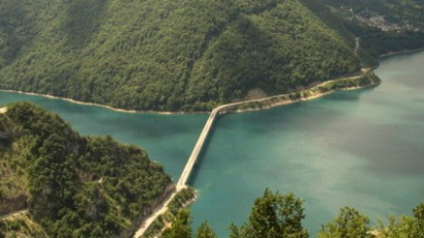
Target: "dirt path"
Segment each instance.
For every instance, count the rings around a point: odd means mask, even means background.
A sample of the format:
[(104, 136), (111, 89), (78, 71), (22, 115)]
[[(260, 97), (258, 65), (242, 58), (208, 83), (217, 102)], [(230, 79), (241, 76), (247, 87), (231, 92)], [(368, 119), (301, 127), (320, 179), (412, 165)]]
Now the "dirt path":
[(356, 37), (355, 40), (356, 46), (355, 44), (354, 54), (357, 55), (358, 55), (358, 51), (360, 46), (360, 37)]
[(11, 213), (0, 217), (0, 220), (6, 219), (16, 216), (29, 212), (28, 211), (27, 209), (24, 210), (22, 210)]

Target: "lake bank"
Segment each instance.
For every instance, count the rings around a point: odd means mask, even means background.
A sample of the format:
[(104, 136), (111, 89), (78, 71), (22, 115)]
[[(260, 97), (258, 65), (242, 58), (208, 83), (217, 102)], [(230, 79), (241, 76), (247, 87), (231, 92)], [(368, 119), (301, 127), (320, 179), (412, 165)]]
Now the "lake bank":
[(379, 58), (381, 60), (383, 60), (393, 56), (404, 55), (410, 54), (417, 53), (424, 51), (424, 48), (418, 48), (420, 49), (409, 50), (405, 50), (393, 52), (385, 54), (380, 55)]
[(320, 98), (340, 90), (353, 90), (375, 86), (381, 83), (380, 79), (369, 69), (362, 69), (362, 75), (338, 78), (333, 80), (326, 81), (307, 89), (301, 91), (258, 99), (245, 101), (231, 108), (227, 108), (222, 111), (227, 112), (231, 111), (240, 113), (241, 112), (257, 111), (286, 105), (299, 102)]
[(18, 93), (26, 95), (38, 96), (56, 100), (61, 100), (81, 105), (93, 106), (106, 108), (117, 112), (130, 113), (142, 113), (151, 114), (168, 115), (181, 114), (185, 114), (183, 113), (176, 112), (172, 112), (148, 111), (144, 111), (132, 110), (116, 108), (114, 107), (102, 104), (89, 102), (80, 101), (69, 98), (63, 97), (54, 96), (47, 94), (43, 94), (31, 92), (27, 92), (18, 90), (12, 90), (0, 89), (1, 92), (5, 92)]
[[(242, 112), (253, 111), (272, 108), (302, 101), (318, 98), (329, 94), (337, 90), (351, 90), (358, 89), (364, 86), (365, 87), (371, 86), (380, 83), (374, 82), (369, 82), (373, 85), (363, 85), (363, 86), (353, 83), (343, 86), (339, 86), (339, 88), (332, 90), (327, 90), (324, 92), (318, 92), (315, 90), (325, 88), (329, 84), (338, 81), (346, 81), (353, 80), (359, 82), (363, 79), (359, 77), (366, 77), (366, 73), (372, 73), (371, 69), (363, 69), (356, 74), (360, 74), (356, 76), (351, 76), (351, 74), (334, 79), (322, 82), (309, 88), (300, 91), (284, 94), (275, 95), (267, 97), (256, 99), (229, 103), (220, 105), (219, 107), (236, 104), (235, 105), (240, 104), (234, 112)], [(142, 113), (146, 114), (169, 115), (201, 114), (206, 114), (210, 113), (209, 111), (189, 112), (150, 111), (123, 109), (97, 103), (80, 101), (69, 98), (31, 92), (27, 92), (18, 90), (14, 90), (0, 89), (0, 92), (16, 93), (33, 96), (38, 96), (56, 100), (61, 100), (80, 105), (93, 106), (105, 108), (118, 112), (129, 113)]]

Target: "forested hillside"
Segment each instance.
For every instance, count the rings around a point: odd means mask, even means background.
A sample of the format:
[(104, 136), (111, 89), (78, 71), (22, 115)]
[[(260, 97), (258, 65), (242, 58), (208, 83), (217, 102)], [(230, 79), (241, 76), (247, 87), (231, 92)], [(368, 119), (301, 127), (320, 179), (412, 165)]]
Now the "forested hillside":
[[(0, 89), (15, 89), (54, 95), (130, 109), (180, 111), (207, 110), (219, 104), (243, 99), (253, 91), (268, 95), (288, 92), (307, 86), (314, 82), (326, 80), (356, 71), (361, 67), (360, 60), (354, 53), (355, 43), (354, 36), (333, 18), (330, 11), (322, 12), (324, 5), (314, 0), (182, 0), (178, 1), (162, 0), (153, 1), (145, 0), (136, 1), (118, 0), (46, 0), (30, 1), (2, 0), (0, 4)], [(313, 9), (322, 9), (315, 14)]]
[(331, 9), (333, 13), (343, 20), (345, 26), (357, 36), (361, 38), (361, 46), (375, 57), (385, 54), (407, 50), (412, 50), (424, 48), (424, 1), (404, 0), (319, 0), (327, 4)]
[(170, 177), (163, 172), (162, 166), (149, 160), (147, 153), (143, 150), (134, 146), (120, 145), (109, 137), (82, 137), (58, 116), (34, 105), (26, 103), (7, 104), (7, 112), (0, 114), (0, 196), (0, 217), (17, 210), (29, 209), (28, 213), (21, 220), (9, 219), (0, 220), (0, 237), (92, 237), (128, 237), (139, 224), (140, 219), (150, 213), (152, 209), (173, 186)]

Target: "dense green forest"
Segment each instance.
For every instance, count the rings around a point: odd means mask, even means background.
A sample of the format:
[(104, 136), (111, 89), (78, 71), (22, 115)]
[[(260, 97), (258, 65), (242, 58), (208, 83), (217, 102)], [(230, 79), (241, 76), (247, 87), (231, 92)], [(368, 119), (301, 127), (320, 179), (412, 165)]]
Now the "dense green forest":
[(245, 99), (253, 89), (260, 90), (267, 95), (289, 92), (309, 85), (314, 82), (325, 80), (356, 71), (361, 67), (360, 58), (354, 55), (355, 42), (353, 37), (339, 32), (340, 28), (327, 25), (328, 17), (322, 19), (326, 14), (316, 14), (304, 4), (324, 6), (314, 0), (195, 0), (174, 1), (82, 0), (65, 1), (53, 0), (24, 1), (4, 0), (0, 2), (0, 88), (22, 90), (72, 98), (79, 100), (111, 105), (115, 107), (131, 109), (176, 111), (207, 110), (221, 103)]
[[(407, 0), (398, 1), (390, 0), (353, 1), (317, 0), (184, 0), (180, 1), (160, 0), (156, 1), (102, 0), (45, 0), (31, 1), (1, 0), (0, 5), (0, 88), (27, 91), (71, 98), (82, 101), (99, 103), (126, 109), (169, 111), (201, 111), (208, 110), (220, 104), (266, 95), (272, 95), (296, 91), (319, 81), (327, 80), (356, 71), (363, 67), (376, 65), (378, 56), (389, 52), (424, 47), (423, 12), (423, 2)], [(377, 28), (364, 25), (359, 21), (348, 19), (354, 13), (365, 17), (382, 15), (393, 22), (422, 27), (420, 31), (382, 31)], [(361, 37), (361, 47), (355, 51), (355, 37)]]
[[(249, 216), (248, 221), (243, 224), (239, 227), (234, 224), (229, 224), (230, 238), (309, 238), (308, 232), (302, 225), (302, 221), (305, 217), (303, 203), (303, 201), (292, 194), (288, 194), (284, 195), (277, 192), (275, 193), (266, 189), (263, 195), (255, 200)], [(354, 208), (348, 207), (341, 208), (338, 216), (332, 221), (322, 226), (319, 231), (317, 237), (320, 238), (408, 238), (424, 238), (424, 202), (413, 209), (413, 216), (389, 217), (388, 220), (375, 227), (370, 227), (370, 219)], [(201, 224), (196, 233), (193, 232), (189, 210), (185, 209), (178, 213), (173, 223), (172, 227), (166, 228), (160, 236), (162, 238), (219, 238), (207, 221)]]
[(135, 146), (118, 144), (110, 137), (82, 137), (57, 115), (29, 103), (16, 103), (7, 105), (7, 112), (0, 114), (0, 196), (0, 215), (11, 213), (6, 208), (13, 206), (16, 210), (28, 208), (28, 214), (19, 221), (1, 220), (0, 225), (0, 237), (34, 237), (38, 234), (46, 234), (50, 237), (128, 237), (137, 227), (141, 218), (147, 216), (165, 194), (173, 189), (170, 177), (164, 173), (162, 166), (149, 160), (147, 152)]

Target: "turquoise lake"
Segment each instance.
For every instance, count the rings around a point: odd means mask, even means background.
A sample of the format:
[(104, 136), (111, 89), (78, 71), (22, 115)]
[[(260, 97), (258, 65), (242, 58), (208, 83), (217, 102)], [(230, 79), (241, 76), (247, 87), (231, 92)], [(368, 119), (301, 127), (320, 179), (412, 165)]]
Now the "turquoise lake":
[[(313, 238), (321, 225), (331, 221), (342, 206), (353, 206), (376, 222), (390, 214), (399, 215), (411, 215), (412, 208), (424, 201), (424, 52), (392, 57), (384, 60), (375, 72), (382, 80), (382, 84), (376, 87), (352, 91), (338, 92), (323, 98), (262, 111), (237, 114), (227, 114), (219, 117), (190, 183), (199, 191), (199, 198), (191, 207), (195, 229), (204, 219), (208, 220), (220, 237), (228, 237), (228, 225), (233, 222), (239, 225), (247, 221), (254, 199), (262, 194), (266, 187), (281, 193), (292, 192), (303, 200), (307, 215), (304, 224)], [(64, 101), (12, 93), (0, 93), (0, 104), (16, 101), (30, 101), (57, 113), (72, 124), (73, 128), (85, 135), (110, 135), (120, 142), (134, 144), (145, 148), (152, 159), (160, 162), (176, 181), (194, 145), (208, 115), (159, 115), (138, 113), (134, 114), (113, 111), (102, 107), (79, 105)]]

